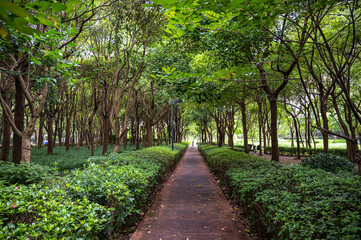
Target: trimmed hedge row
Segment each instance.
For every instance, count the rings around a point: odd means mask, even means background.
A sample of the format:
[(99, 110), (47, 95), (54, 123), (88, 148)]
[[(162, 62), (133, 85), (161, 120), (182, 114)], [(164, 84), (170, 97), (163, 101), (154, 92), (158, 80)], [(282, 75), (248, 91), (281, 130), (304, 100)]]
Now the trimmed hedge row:
[[(320, 153), (323, 153), (323, 149), (321, 148), (300, 148), (300, 154), (305, 156), (312, 155)], [(297, 155), (297, 147), (279, 147), (279, 152), (280, 154), (289, 155)], [(347, 149), (339, 149), (335, 148), (333, 149), (329, 149), (329, 153), (339, 156), (348, 158), (347, 157)], [(272, 147), (266, 147), (266, 149), (268, 153), (272, 153)]]
[(212, 146), (200, 146), (200, 150), (211, 168), (221, 179), (221, 183), (229, 189), (233, 200), (242, 205), (250, 223), (261, 235), (274, 239), (361, 239), (361, 177), (351, 173), (343, 172), (333, 173), (300, 165), (292, 166), (286, 166), (247, 154), (230, 150), (226, 148), (219, 148)]
[(186, 150), (188, 143), (175, 144), (175, 151), (172, 151), (170, 146), (154, 147), (128, 153), (112, 154), (108, 157), (93, 157), (88, 160), (83, 170), (77, 169), (62, 177), (46, 179), (37, 184), (0, 186), (0, 239), (35, 239), (39, 238), (52, 239), (98, 239), (115, 238), (120, 234), (130, 229), (138, 219), (155, 186), (161, 181), (166, 171), (171, 170)]

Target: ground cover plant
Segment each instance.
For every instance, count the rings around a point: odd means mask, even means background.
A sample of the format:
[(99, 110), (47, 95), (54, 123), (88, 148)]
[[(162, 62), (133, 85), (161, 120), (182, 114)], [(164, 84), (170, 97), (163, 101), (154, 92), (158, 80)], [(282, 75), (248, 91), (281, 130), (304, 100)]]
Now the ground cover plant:
[[(321, 148), (300, 148), (300, 154), (304, 156), (307, 156), (324, 152), (325, 151)], [(297, 148), (295, 147), (279, 147), (279, 152), (280, 154), (289, 155), (297, 155)], [(329, 153), (339, 156), (343, 157), (347, 157), (347, 149), (337, 148), (330, 148), (329, 151)], [(270, 153), (272, 152), (272, 148), (270, 147), (266, 147), (267, 152)]]
[(213, 146), (200, 146), (200, 150), (211, 168), (220, 178), (222, 183), (229, 188), (233, 200), (243, 206), (249, 221), (259, 233), (273, 239), (359, 239), (361, 235), (361, 178), (355, 174), (338, 169), (338, 171), (326, 171), (322, 169), (299, 165), (295, 166), (285, 166), (275, 162), (252, 156), (247, 154)]
[[(39, 149), (35, 148), (32, 151), (32, 158), (31, 162), (39, 165), (48, 166), (52, 168), (55, 167), (61, 172), (65, 170), (70, 170), (76, 168), (81, 168), (87, 161), (89, 157), (90, 152), (87, 146), (82, 146), (78, 148), (74, 147), (67, 152), (65, 146), (57, 146), (53, 151), (53, 153), (48, 155), (46, 152), (48, 149), (44, 148)], [(127, 152), (131, 152), (136, 150), (135, 145), (129, 145), (124, 149), (123, 145), (119, 151), (120, 153)], [(99, 145), (99, 149), (95, 149), (95, 156), (102, 156), (103, 147)], [(113, 152), (113, 148), (109, 147), (112, 145), (109, 145), (107, 155), (111, 154)], [(140, 145), (140, 149), (143, 149), (145, 147), (142, 145)]]
[(301, 165), (305, 166), (309, 166), (316, 169), (318, 168), (331, 172), (336, 173), (340, 171), (353, 172), (355, 171), (355, 166), (348, 160), (346, 158), (337, 156), (333, 154), (321, 153), (317, 153), (319, 154), (312, 155), (307, 158), (302, 160)]
[[(6, 185), (17, 184), (26, 184), (37, 183), (47, 176), (62, 175), (74, 169), (81, 168), (88, 164), (89, 154), (89, 149), (85, 146), (77, 148), (72, 148), (68, 151), (66, 151), (65, 147), (59, 146), (54, 149), (52, 154), (46, 154), (46, 148), (37, 149), (33, 149), (33, 154), (32, 161), (29, 163), (22, 162), (18, 165), (16, 165), (12, 162), (8, 162), (0, 161), (0, 182)], [(128, 153), (136, 150), (135, 146), (130, 145), (126, 149), (122, 148), (119, 153)], [(99, 149), (95, 151), (95, 155), (99, 157), (102, 153), (102, 146)], [(110, 149), (107, 154), (109, 156), (112, 152)], [(140, 149), (144, 149), (144, 146), (140, 144)]]
[(188, 144), (176, 144), (173, 152), (170, 146), (153, 147), (137, 151), (107, 156), (96, 156), (89, 159), (83, 169), (78, 168), (61, 177), (51, 178), (44, 177), (40, 183), (27, 185), (21, 184), (16, 184), (8, 186), (2, 185), (0, 189), (0, 239), (35, 239), (39, 237), (65, 239), (99, 239), (112, 238), (130, 230), (139, 217), (154, 188), (163, 178), (164, 173), (175, 165), (186, 149)]

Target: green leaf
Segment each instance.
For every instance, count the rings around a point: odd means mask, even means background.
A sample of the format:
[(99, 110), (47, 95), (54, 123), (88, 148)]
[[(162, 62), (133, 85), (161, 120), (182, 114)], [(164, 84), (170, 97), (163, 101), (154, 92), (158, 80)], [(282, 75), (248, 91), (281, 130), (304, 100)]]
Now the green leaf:
[[(31, 17), (31, 15), (24, 9), (15, 4), (10, 2), (6, 0), (1, 0), (0, 3), (0, 7), (4, 8), (5, 9), (13, 14), (18, 16), (21, 17)], [(2, 15), (1, 17), (3, 17)]]
[(188, 24), (187, 26), (186, 24), (186, 29), (189, 31), (193, 32), (194, 30), (194, 29), (193, 25)]
[(53, 22), (42, 16), (38, 16), (37, 19), (43, 24), (49, 26), (54, 26)]
[(172, 31), (171, 31), (167, 28), (165, 28), (164, 31), (170, 34), (173, 34)]
[(184, 29), (178, 29), (177, 32), (177, 36), (180, 37), (184, 34), (185, 30), (184, 32)]
[(18, 17), (14, 19), (14, 22), (16, 26), (23, 26), (27, 24), (27, 21), (23, 18)]
[(79, 0), (69, 0), (66, 4), (67, 11), (70, 12), (74, 11), (77, 5), (79, 4)]
[(2, 38), (5, 38), (7, 35), (7, 33), (4, 27), (2, 26), (0, 26), (0, 34)]
[(35, 33), (41, 33), (37, 30), (26, 26), (24, 27), (23, 27), (19, 29), (18, 30), (23, 33), (30, 35), (34, 34)]
[(66, 8), (66, 6), (61, 3), (53, 3), (52, 6), (53, 12), (60, 12), (65, 10)]
[(38, 3), (43, 9), (44, 10), (48, 10), (50, 8), (51, 4), (50, 2), (46, 1), (42, 1)]
[(175, 26), (172, 24), (167, 24), (166, 27), (170, 29), (175, 29), (173, 30), (177, 29), (176, 26)]
[(143, 4), (142, 6), (143, 8), (152, 7), (155, 5), (151, 4)]

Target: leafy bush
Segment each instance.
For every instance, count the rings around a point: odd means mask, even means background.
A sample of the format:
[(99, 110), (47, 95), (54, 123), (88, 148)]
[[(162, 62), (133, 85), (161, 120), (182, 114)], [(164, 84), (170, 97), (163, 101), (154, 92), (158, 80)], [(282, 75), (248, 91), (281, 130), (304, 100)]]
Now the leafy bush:
[[(323, 153), (323, 149), (321, 148), (300, 148), (300, 154), (304, 156), (312, 155), (320, 153)], [(279, 152), (280, 154), (289, 155), (297, 155), (297, 148), (295, 147), (279, 147)], [(339, 149), (335, 148), (333, 149), (329, 149), (329, 153), (339, 156), (343, 157), (347, 157), (347, 149)], [(270, 153), (272, 152), (272, 147), (266, 147), (267, 152)]]
[[(37, 164), (44, 166), (48, 166), (52, 168), (56, 167), (60, 172), (67, 171), (78, 168), (83, 168), (85, 164), (87, 164), (90, 153), (89, 149), (85, 146), (77, 148), (72, 148), (67, 152), (65, 146), (57, 146), (54, 150), (53, 154), (48, 155), (46, 152), (46, 148), (37, 149), (37, 148), (32, 149), (31, 162)], [(125, 153), (132, 152), (136, 150), (135, 146), (128, 145), (126, 149), (121, 149), (120, 153)], [(100, 146), (98, 150), (95, 150), (95, 158), (99, 157), (99, 159), (103, 157), (102, 154), (102, 146)], [(108, 155), (112, 153), (113, 149), (109, 145), (108, 150)], [(145, 148), (141, 144), (140, 149)]]
[(361, 177), (345, 172), (333, 173), (300, 165), (292, 166), (286, 166), (242, 153), (224, 149), (216, 151), (215, 149), (201, 147), (200, 148), (211, 168), (222, 179), (221, 183), (228, 187), (234, 200), (243, 206), (249, 222), (264, 236), (274, 239), (360, 239), (361, 233)]
[(130, 152), (119, 154), (111, 154), (107, 157), (93, 157), (88, 160), (83, 169), (77, 169), (62, 177), (47, 180), (40, 183), (27, 186), (23, 185), (6, 187), (0, 185), (0, 239), (7, 237), (11, 239), (38, 239), (42, 238), (49, 239), (105, 239), (116, 238), (118, 234), (128, 230), (130, 226), (138, 220), (139, 214), (143, 209), (157, 183), (162, 180), (165, 172), (173, 167), (187, 148), (186, 144), (175, 144), (175, 149), (173, 152), (170, 146), (148, 148), (135, 152)]
[(66, 196), (66, 191), (56, 185), (47, 186), (40, 184), (34, 184), (27, 186), (11, 186), (7, 187), (3, 186), (0, 187), (0, 239), (90, 239), (94, 239), (101, 231), (105, 226), (106, 222), (110, 220), (110, 212), (104, 207), (98, 204), (91, 202), (85, 198), (79, 199), (75, 201)]
[(0, 182), (5, 185), (20, 184), (25, 184), (38, 183), (46, 177), (55, 173), (55, 170), (49, 167), (36, 164), (22, 162), (17, 165), (11, 162), (0, 161)]
[(111, 154), (107, 159), (99, 158), (92, 158), (88, 161), (91, 163), (82, 170), (78, 169), (71, 172), (67, 177), (63, 179), (64, 183), (67, 187), (67, 192), (72, 198), (79, 199), (85, 197), (93, 202), (100, 204), (111, 210), (112, 220), (111, 224), (106, 232), (111, 234), (122, 231), (125, 228), (136, 222), (143, 207), (151, 194), (153, 189), (162, 178), (165, 172), (171, 169), (176, 163), (187, 148), (187, 144), (175, 144), (173, 152), (170, 146), (161, 146), (143, 149), (139, 151), (119, 154)]
[(354, 166), (348, 159), (331, 154), (322, 153), (318, 153), (318, 154), (310, 156), (307, 158), (302, 160), (301, 165), (305, 166), (309, 166), (312, 168), (319, 168), (324, 170), (327, 171), (335, 173), (339, 171), (341, 171), (354, 172), (355, 170)]

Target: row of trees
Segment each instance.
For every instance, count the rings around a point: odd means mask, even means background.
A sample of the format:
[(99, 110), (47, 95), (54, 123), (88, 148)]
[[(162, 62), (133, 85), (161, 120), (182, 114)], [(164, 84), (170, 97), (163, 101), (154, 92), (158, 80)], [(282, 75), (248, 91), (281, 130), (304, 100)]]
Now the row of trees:
[[(115, 153), (128, 138), (138, 145), (142, 136), (147, 145), (153, 145), (154, 138), (170, 140), (169, 100), (181, 98), (190, 103), (188, 109), (177, 109), (176, 123), (178, 140), (182, 139), (186, 133), (185, 126), (191, 122), (199, 124), (199, 132), (203, 140), (216, 141), (221, 147), (228, 138), (228, 143), (232, 148), (234, 133), (241, 128), (246, 152), (249, 132), (256, 128), (261, 147), (271, 142), (273, 160), (279, 161), (278, 141), (279, 129), (287, 126), (296, 143), (300, 147), (302, 136), (307, 147), (311, 147), (316, 131), (323, 135), (324, 152), (329, 152), (328, 139), (330, 135), (346, 139), (349, 159), (361, 166), (361, 157), (357, 143), (360, 136), (361, 110), (358, 72), (359, 68), (360, 36), (358, 30), (361, 13), (357, 1), (324, 0), (320, 1), (292, 1), (274, 0), (261, 3), (257, 0), (209, 1), (202, 3), (195, 1), (156, 0), (152, 2), (120, 0), (89, 1), (85, 4), (75, 0), (63, 1), (34, 1), (20, 5), (20, 10), (1, 16), (5, 33), (1, 41), (1, 100), (3, 111), (3, 142), (6, 146), (11, 129), (14, 133), (14, 161), (30, 161), (30, 138), (37, 128), (40, 141), (43, 129), (47, 130), (50, 139), (65, 137), (65, 144), (69, 146), (73, 135), (78, 135), (79, 142), (85, 141), (90, 149), (94, 149), (94, 139), (101, 139), (105, 154), (109, 136), (114, 135)], [(27, 22), (27, 28), (17, 26), (14, 15)], [(185, 118), (179, 119), (183, 110)], [(31, 28), (33, 33), (25, 33)], [(3, 147), (4, 155), (8, 148)], [(218, 136), (213, 137), (213, 130)]]
[[(315, 128), (323, 134), (324, 152), (329, 152), (328, 139), (330, 135), (346, 139), (349, 159), (358, 164), (361, 174), (361, 157), (357, 143), (360, 136), (361, 111), (360, 106), (359, 73), (360, 35), (357, 30), (360, 24), (361, 11), (357, 1), (324, 0), (320, 1), (285, 1), (275, 0), (264, 2), (254, 0), (246, 1), (209, 1), (205, 3), (194, 1), (153, 1), (165, 7), (171, 23), (168, 28), (175, 38), (181, 27), (185, 32), (182, 37), (192, 44), (196, 59), (203, 67), (195, 69), (192, 76), (202, 88), (201, 93), (215, 96), (208, 103), (213, 106), (212, 114), (217, 124), (219, 142), (223, 141), (224, 132), (232, 134), (232, 127), (220, 127), (220, 123), (232, 126), (232, 114), (236, 106), (242, 113), (244, 142), (247, 143), (247, 111), (249, 103), (258, 103), (259, 134), (265, 136), (265, 128), (269, 122), (273, 160), (279, 161), (278, 140), (278, 131), (280, 123), (280, 109), (291, 117), (290, 130), (299, 139), (301, 134), (300, 129), (300, 118), (305, 119), (306, 142), (309, 146)], [(339, 131), (333, 131), (330, 127), (330, 119), (338, 124)], [(177, 72), (173, 79), (181, 79), (190, 76)], [(223, 114), (216, 113), (223, 108)], [(265, 113), (269, 108), (269, 118)], [(192, 95), (192, 83), (189, 89)]]
[[(165, 23), (164, 11), (160, 6), (149, 9), (142, 6), (143, 1), (123, 1), (119, 0), (87, 1), (70, 0), (68, 1), (28, 1), (17, 3), (8, 2), (5, 6), (7, 12), (1, 14), (3, 35), (1, 40), (1, 83), (2, 129), (2, 159), (7, 161), (10, 149), (10, 140), (13, 132), (13, 162), (18, 163), (22, 161), (29, 162), (31, 154), (31, 137), (35, 136), (38, 147), (42, 145), (45, 132), (48, 138), (48, 154), (52, 153), (57, 137), (60, 144), (64, 141), (67, 149), (72, 145), (86, 143), (94, 155), (95, 139), (103, 144), (103, 153), (107, 152), (108, 141), (114, 139), (115, 147), (113, 152), (118, 152), (122, 143), (126, 144), (129, 137), (138, 149), (141, 139), (148, 147), (153, 145), (153, 139), (157, 136), (158, 144), (170, 141), (170, 113), (169, 94), (165, 94), (169, 87), (159, 82), (159, 77), (150, 74), (162, 66), (150, 66), (161, 37), (161, 29)], [(175, 111), (176, 141), (183, 139), (183, 126), (180, 117), (181, 109), (177, 107)], [(20, 25), (14, 18), (22, 19)]]

